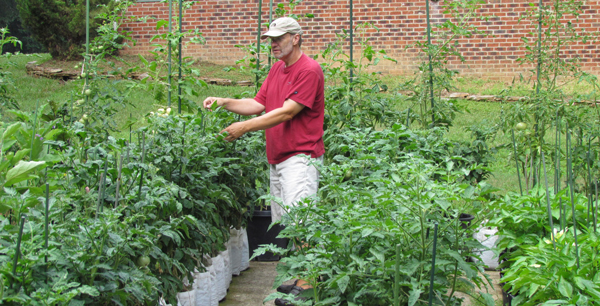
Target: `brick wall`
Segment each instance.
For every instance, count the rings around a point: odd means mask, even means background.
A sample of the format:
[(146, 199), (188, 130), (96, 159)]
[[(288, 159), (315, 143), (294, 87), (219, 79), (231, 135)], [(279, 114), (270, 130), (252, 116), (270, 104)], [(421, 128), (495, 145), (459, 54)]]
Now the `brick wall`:
[[(487, 36), (481, 35), (459, 40), (460, 50), (467, 62), (463, 63), (455, 59), (450, 60), (451, 68), (459, 70), (461, 74), (480, 77), (511, 78), (527, 72), (531, 67), (519, 65), (516, 60), (524, 56), (526, 51), (521, 40), (536, 31), (538, 25), (519, 20), (530, 7), (529, 2), (537, 3), (537, 0), (488, 0), (479, 11), (479, 16), (488, 16), (489, 20), (473, 22), (481, 29), (487, 32)], [(190, 45), (184, 52), (184, 56), (191, 56), (199, 60), (220, 64), (232, 64), (246, 54), (235, 45), (249, 45), (257, 40), (258, 0), (204, 0), (196, 3), (184, 13), (182, 30), (198, 29), (206, 39), (206, 45)], [(406, 48), (426, 36), (426, 14), (424, 1), (392, 0), (354, 0), (354, 23), (372, 22), (380, 31), (370, 30), (363, 34), (368, 36), (374, 49), (383, 49), (399, 63), (383, 61), (375, 68), (381, 72), (395, 74), (413, 74), (423, 57), (415, 48)], [(349, 0), (304, 0), (293, 12), (297, 14), (314, 13), (315, 19), (305, 19), (300, 22), (305, 34), (302, 48), (307, 55), (319, 54), (330, 43), (336, 41), (336, 34), (349, 27)], [(129, 9), (129, 14), (157, 18), (123, 25), (124, 30), (130, 31), (137, 44), (123, 52), (131, 54), (146, 53), (153, 49), (150, 38), (156, 34), (156, 19), (168, 20), (168, 4), (157, 2), (140, 2)], [(599, 46), (591, 41), (573, 46), (564, 52), (563, 58), (579, 57), (584, 70), (596, 73), (600, 72)], [(583, 28), (589, 32), (600, 31), (600, 0), (587, 1), (579, 20), (570, 19), (576, 28)], [(433, 24), (440, 23), (449, 18), (441, 8), (441, 2), (431, 2), (430, 7)], [(268, 21), (268, 0), (263, 0), (263, 23)], [(273, 0), (274, 4), (289, 2), (286, 0)], [(356, 60), (359, 51), (357, 47), (354, 51)]]

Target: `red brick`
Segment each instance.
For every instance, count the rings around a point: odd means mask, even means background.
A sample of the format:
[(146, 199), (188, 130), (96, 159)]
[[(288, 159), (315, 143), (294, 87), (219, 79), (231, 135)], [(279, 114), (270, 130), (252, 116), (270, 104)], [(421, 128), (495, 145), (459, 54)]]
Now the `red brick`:
[[(488, 0), (479, 11), (480, 15), (490, 16), (488, 22), (477, 20), (472, 22), (489, 36), (476, 35), (471, 38), (459, 40), (459, 49), (465, 57), (465, 65), (456, 59), (450, 59), (451, 68), (460, 70), (463, 75), (487, 75), (494, 74), (511, 77), (528, 70), (514, 61), (525, 54), (521, 37), (529, 37), (534, 44), (537, 23), (519, 19), (526, 11), (530, 11), (529, 0)], [(191, 44), (184, 50), (185, 55), (206, 61), (224, 64), (232, 64), (245, 55), (233, 45), (240, 44), (245, 45), (256, 42), (258, 0), (230, 0), (224, 1), (207, 0), (197, 2), (184, 16), (184, 29), (198, 29), (208, 41), (206, 46)], [(412, 74), (424, 56), (414, 48), (404, 49), (425, 37), (425, 8), (423, 3), (401, 0), (354, 1), (354, 25), (364, 22), (373, 22), (381, 31), (366, 30), (374, 49), (385, 49), (389, 55), (398, 60), (398, 65), (384, 60), (374, 69), (391, 73)], [(347, 0), (304, 0), (294, 9), (296, 14), (314, 13), (316, 18), (301, 20), (307, 35), (303, 47), (307, 54), (318, 54), (329, 44), (337, 40), (336, 33), (348, 28), (349, 5)], [(123, 29), (133, 32), (133, 36), (139, 41), (123, 52), (132, 54), (147, 53), (154, 48), (147, 41), (156, 33), (166, 31), (155, 31), (156, 20), (149, 20), (145, 23), (132, 21), (124, 25)], [(565, 57), (581, 56), (581, 62), (589, 71), (600, 72), (597, 55), (599, 47), (590, 43), (577, 43), (564, 51)], [(578, 20), (571, 20), (576, 28), (592, 32), (600, 31), (600, 18), (597, 13), (600, 8), (599, 0), (586, 2), (585, 11)], [(130, 16), (152, 15), (162, 19), (168, 18), (168, 5), (160, 2), (138, 2), (129, 11)], [(443, 14), (441, 2), (430, 2), (433, 25), (452, 17)], [(263, 3), (263, 23), (268, 23), (268, 6)], [(360, 51), (355, 44), (355, 54)], [(346, 52), (350, 46), (345, 45)]]

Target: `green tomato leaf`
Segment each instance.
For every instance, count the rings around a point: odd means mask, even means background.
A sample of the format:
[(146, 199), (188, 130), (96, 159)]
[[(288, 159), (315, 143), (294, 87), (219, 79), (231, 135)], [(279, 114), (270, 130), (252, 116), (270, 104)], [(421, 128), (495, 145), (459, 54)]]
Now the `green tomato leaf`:
[(361, 233), (362, 238), (363, 238), (370, 236), (374, 231), (374, 229), (370, 228), (366, 228), (362, 230)]
[(7, 129), (3, 132), (2, 139), (0, 139), (1, 140), (3, 140), (15, 133), (22, 125), (22, 123), (20, 122), (16, 122), (18, 123), (15, 123), (6, 128)]
[(488, 306), (492, 306), (496, 305), (493, 296), (489, 293), (483, 293), (482, 291), (481, 295), (484, 299), (486, 305)]
[(99, 292), (97, 288), (86, 285), (83, 286), (79, 288), (78, 287), (78, 291), (83, 294), (86, 294), (92, 296), (99, 296)]
[(572, 285), (568, 282), (562, 277), (561, 277), (559, 281), (558, 288), (560, 293), (565, 297), (571, 298), (573, 290)]
[(164, 20), (159, 20), (156, 25), (156, 30), (158, 30), (163, 27), (167, 25), (168, 25), (168, 21)]
[(415, 305), (423, 291), (420, 289), (414, 289), (410, 291), (408, 306), (412, 306)]
[(539, 289), (540, 285), (538, 284), (533, 283), (529, 288), (528, 297), (530, 297), (534, 295), (537, 291)]
[(30, 173), (36, 170), (46, 167), (46, 162), (42, 161), (30, 161), (26, 162), (24, 161), (20, 161), (17, 165), (8, 171), (6, 175), (6, 182), (4, 186), (8, 187), (18, 182), (29, 179), (30, 177), (34, 177)]
[(377, 250), (373, 248), (371, 248), (370, 251), (377, 259), (383, 263), (385, 263), (385, 255), (383, 251)]
[(344, 293), (346, 290), (350, 282), (350, 277), (347, 275), (345, 275), (343, 276), (336, 281), (341, 292), (342, 293)]
[(1, 152), (5, 152), (14, 145), (17, 141), (18, 140), (8, 140), (10, 141), (5, 141), (2, 143), (2, 147), (0, 149), (3, 151)]

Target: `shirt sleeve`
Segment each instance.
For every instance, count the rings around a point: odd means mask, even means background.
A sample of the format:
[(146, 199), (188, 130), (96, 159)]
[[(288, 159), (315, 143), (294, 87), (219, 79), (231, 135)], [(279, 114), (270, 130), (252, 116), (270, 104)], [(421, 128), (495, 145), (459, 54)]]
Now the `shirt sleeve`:
[(319, 77), (315, 72), (310, 70), (306, 70), (301, 72), (288, 93), (286, 99), (290, 99), (307, 107), (312, 109), (315, 101), (319, 86)]
[(264, 106), (266, 106), (266, 95), (269, 82), (270, 78), (270, 72), (267, 76), (267, 77), (261, 86), (257, 94), (256, 95), (254, 100), (263, 105)]

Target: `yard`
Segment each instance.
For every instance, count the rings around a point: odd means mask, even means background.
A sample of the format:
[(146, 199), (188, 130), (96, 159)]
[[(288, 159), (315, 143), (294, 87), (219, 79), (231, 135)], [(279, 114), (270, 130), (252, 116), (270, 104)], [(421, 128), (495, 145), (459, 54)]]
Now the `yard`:
[[(480, 1), (443, 1), (460, 18), (454, 23), (427, 31), (435, 38), (416, 46), (424, 56), (419, 70), (410, 75), (380, 74), (377, 65), (392, 60), (385, 51), (372, 49), (367, 34), (377, 30), (372, 24), (356, 25), (358, 58), (349, 57), (343, 44), (350, 38), (346, 32), (319, 54), (326, 81), (324, 140), (326, 151), (317, 195), (288, 210), (280, 237), (307, 247), (264, 245), (253, 251), (255, 257), (267, 251), (281, 256), (273, 288), (300, 276), (314, 287), (305, 291), (310, 305), (462, 305), (466, 293), (471, 304), (500, 305), (485, 289), (491, 285), (485, 269), (499, 269), (511, 305), (595, 305), (600, 299), (597, 224), (598, 211), (599, 141), (596, 76), (581, 69), (576, 62), (557, 59), (554, 46), (565, 46), (584, 36), (564, 36), (560, 11), (578, 9), (574, 2), (558, 2), (540, 20), (540, 42), (523, 41), (530, 51), (521, 61), (534, 67), (527, 75), (511, 80), (492, 80), (459, 75), (447, 63), (460, 52), (454, 40), (479, 31), (470, 25)], [(233, 65), (218, 65), (187, 58), (177, 59), (179, 37), (187, 43), (202, 42), (202, 34), (172, 30), (159, 37), (154, 53), (136, 56), (118, 54), (114, 35), (125, 35), (110, 25), (86, 46), (85, 59), (61, 60), (46, 54), (3, 54), (0, 59), (0, 302), (9, 305), (147, 305), (184, 303), (178, 293), (187, 292), (211, 306), (221, 300), (223, 292), (199, 294), (216, 285), (222, 290), (253, 254), (242, 255), (243, 237), (255, 211), (263, 209), (271, 198), (263, 132), (252, 132), (231, 143), (219, 131), (233, 122), (247, 119), (216, 108), (207, 111), (201, 104), (205, 97), (253, 97), (269, 69), (268, 62), (255, 55), (268, 53), (269, 43), (240, 48), (248, 55)], [(28, 64), (75, 75), (72, 79), (40, 77), (26, 73)], [(500, 257), (498, 267), (487, 267), (481, 252), (490, 250)], [(481, 237), (481, 230), (494, 230), (497, 242), (489, 248)], [(295, 2), (279, 7), (278, 15), (289, 15)], [(117, 22), (122, 15), (115, 9), (103, 18)], [(233, 80), (229, 86), (209, 84), (215, 78)], [(0, 45), (15, 43), (8, 32), (4, 31)], [(156, 26), (171, 29), (171, 21), (162, 20)], [(265, 300), (286, 296), (277, 292)], [(533, 14), (543, 8), (531, 5)]]

